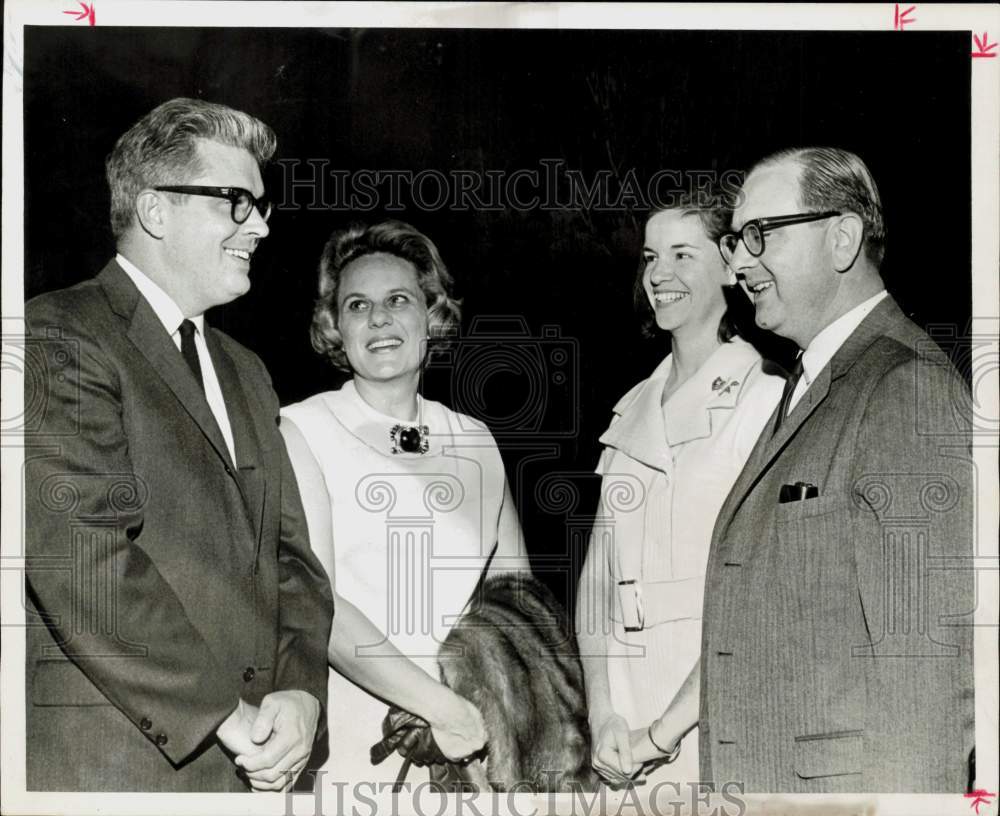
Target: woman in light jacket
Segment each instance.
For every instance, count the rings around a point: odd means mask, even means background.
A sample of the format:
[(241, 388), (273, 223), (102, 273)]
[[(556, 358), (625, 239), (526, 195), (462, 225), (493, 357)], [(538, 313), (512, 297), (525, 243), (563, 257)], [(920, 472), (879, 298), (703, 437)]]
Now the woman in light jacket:
[(724, 206), (700, 207), (688, 196), (674, 207), (653, 212), (646, 221), (641, 262), (635, 284), (635, 302), (650, 329), (670, 333), (671, 351), (650, 375), (618, 400), (609, 429), (599, 438), (604, 447), (597, 469), (603, 478), (600, 503), (578, 592), (577, 634), (584, 665), (595, 769), (612, 786), (641, 774), (652, 785), (661, 780), (685, 784), (699, 779), (697, 748), (698, 682), (704, 576), (714, 522), (723, 502), (779, 400), (784, 379), (763, 372), (761, 356), (738, 332), (733, 309), (742, 303), (751, 311), (742, 291), (733, 285), (729, 306), (723, 288), (736, 282), (717, 250), (717, 238), (728, 229), (731, 212)]

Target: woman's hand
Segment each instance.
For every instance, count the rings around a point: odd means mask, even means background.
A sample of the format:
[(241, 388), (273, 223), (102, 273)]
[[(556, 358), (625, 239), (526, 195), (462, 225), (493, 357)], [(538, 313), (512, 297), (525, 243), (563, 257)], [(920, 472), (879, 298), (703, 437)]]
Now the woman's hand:
[(612, 785), (628, 783), (640, 768), (633, 755), (628, 724), (624, 718), (612, 712), (594, 731), (594, 739), (592, 751), (592, 766), (602, 778)]
[(663, 759), (668, 756), (661, 748), (671, 753), (683, 737), (683, 733), (670, 733), (661, 719), (652, 724), (652, 730), (656, 745), (650, 740), (649, 729), (636, 729), (631, 731), (630, 738), (630, 744), (633, 760), (640, 763), (655, 762)]
[(444, 708), (439, 716), (428, 718), (434, 739), (439, 749), (449, 760), (456, 761), (470, 756), (482, 750), (486, 744), (488, 737), (484, 721), (480, 712), (473, 704), (448, 689)]

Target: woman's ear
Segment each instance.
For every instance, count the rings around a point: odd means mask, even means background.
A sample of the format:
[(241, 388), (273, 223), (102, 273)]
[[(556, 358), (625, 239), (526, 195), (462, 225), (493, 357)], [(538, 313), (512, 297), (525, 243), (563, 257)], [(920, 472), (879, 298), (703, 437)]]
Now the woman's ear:
[(426, 305), (426, 319), (425, 332), (428, 337), (434, 337), (439, 327), (439, 320), (436, 309), (434, 307), (434, 301)]
[(838, 218), (832, 230), (831, 236), (833, 259), (836, 271), (840, 273), (846, 272), (853, 266), (862, 246), (864, 237), (864, 229), (862, 220), (858, 215), (848, 212)]

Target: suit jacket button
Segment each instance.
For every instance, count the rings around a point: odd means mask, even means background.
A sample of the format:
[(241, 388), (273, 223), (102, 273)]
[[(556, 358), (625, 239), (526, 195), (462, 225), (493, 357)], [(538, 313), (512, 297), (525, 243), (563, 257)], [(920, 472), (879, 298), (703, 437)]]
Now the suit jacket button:
[(244, 681), (248, 683), (252, 681), (255, 677), (255, 671), (253, 667), (247, 667), (243, 673), (243, 677)]
[(155, 738), (155, 743), (161, 747), (167, 744), (168, 740), (167, 735), (160, 733)]
[(149, 731), (152, 727), (152, 721), (148, 718), (142, 718), (140, 722), (140, 728), (145, 731)]

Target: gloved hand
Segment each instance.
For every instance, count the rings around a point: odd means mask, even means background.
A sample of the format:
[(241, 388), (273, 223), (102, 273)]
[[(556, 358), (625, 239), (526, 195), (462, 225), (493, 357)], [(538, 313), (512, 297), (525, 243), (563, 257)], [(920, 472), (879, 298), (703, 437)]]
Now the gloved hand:
[(418, 766), (433, 764), (443, 764), (450, 761), (440, 750), (435, 741), (428, 723), (415, 715), (392, 705), (382, 723), (383, 739), (370, 748), (370, 758), (373, 765), (378, 765), (395, 751)]

